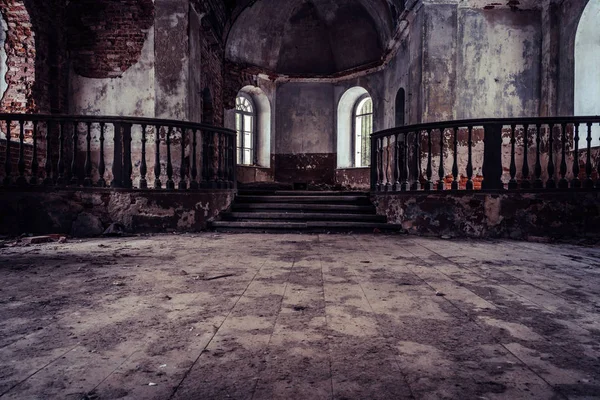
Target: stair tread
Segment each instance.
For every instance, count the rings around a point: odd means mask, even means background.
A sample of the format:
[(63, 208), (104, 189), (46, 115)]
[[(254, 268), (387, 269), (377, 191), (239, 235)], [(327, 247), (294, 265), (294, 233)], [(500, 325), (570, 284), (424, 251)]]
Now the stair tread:
[(325, 202), (353, 202), (362, 201), (366, 202), (370, 199), (364, 196), (339, 195), (333, 196), (305, 196), (299, 195), (291, 196), (251, 195), (237, 195), (236, 200), (244, 202), (291, 202), (289, 201), (303, 202), (307, 201), (312, 202), (318, 201)]
[(256, 221), (214, 221), (210, 224), (214, 227), (279, 227), (284, 228), (288, 227), (293, 228), (322, 228), (333, 227), (344, 228), (372, 228), (395, 229), (402, 229), (402, 225), (383, 223), (347, 221), (313, 221), (299, 222), (281, 221), (273, 222), (275, 221), (254, 220)]
[(305, 191), (283, 190), (270, 191), (266, 190), (265, 191), (257, 190), (242, 190), (237, 193), (241, 196), (309, 196), (313, 197), (318, 196), (354, 196), (367, 197), (371, 194), (369, 192), (365, 192), (331, 191)]
[(332, 212), (326, 213), (304, 212), (234, 212), (236, 211), (222, 214), (225, 218), (248, 219), (319, 219), (328, 220), (333, 219), (340, 220), (385, 220), (386, 216), (381, 216), (374, 213), (366, 213), (362, 214), (356, 213), (336, 213)]
[(322, 212), (329, 211), (341, 211), (374, 212), (375, 207), (371, 205), (362, 205), (344, 204), (340, 205), (336, 204), (317, 204), (295, 203), (234, 203), (232, 210), (241, 209), (279, 210), (309, 210), (313, 211), (317, 210)]

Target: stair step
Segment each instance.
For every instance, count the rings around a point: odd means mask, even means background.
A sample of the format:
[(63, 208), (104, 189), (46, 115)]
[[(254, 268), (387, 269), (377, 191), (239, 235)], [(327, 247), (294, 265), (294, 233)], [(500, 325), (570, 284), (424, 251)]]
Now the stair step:
[(330, 191), (311, 191), (289, 190), (277, 190), (273, 191), (267, 190), (241, 190), (237, 193), (242, 196), (257, 196), (255, 195), (262, 196), (266, 195), (269, 196), (309, 196), (313, 197), (322, 196), (352, 196), (369, 197), (370, 193), (366, 192)]
[(369, 204), (369, 199), (365, 196), (339, 195), (333, 196), (273, 196), (267, 195), (263, 196), (257, 195), (238, 195), (235, 200), (236, 202), (243, 203), (254, 203), (258, 202), (267, 203), (316, 203), (314, 202), (323, 203), (338, 203)]
[(313, 220), (330, 221), (334, 220), (349, 221), (382, 222), (386, 222), (386, 217), (373, 214), (350, 214), (336, 213), (286, 212), (232, 212), (222, 214), (223, 219), (228, 220), (249, 220), (256, 219), (279, 220)]
[(369, 230), (376, 229), (390, 231), (403, 231), (402, 225), (369, 222), (335, 221), (309, 221), (305, 222), (273, 221), (256, 220), (254, 221), (214, 221), (210, 224), (213, 228), (234, 229), (280, 229), (303, 230), (327, 230), (331, 229), (356, 230)]
[(272, 211), (279, 211), (288, 210), (296, 212), (317, 211), (321, 213), (326, 212), (364, 213), (375, 213), (375, 207), (371, 205), (334, 204), (309, 204), (287, 203), (234, 203), (232, 207), (233, 211), (251, 210)]

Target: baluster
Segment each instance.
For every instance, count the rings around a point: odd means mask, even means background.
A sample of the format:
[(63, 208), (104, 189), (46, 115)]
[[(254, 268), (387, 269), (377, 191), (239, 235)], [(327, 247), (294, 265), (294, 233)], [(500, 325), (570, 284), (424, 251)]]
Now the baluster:
[(383, 142), (383, 138), (379, 138), (377, 139), (378, 165), (377, 164), (378, 171), (378, 191), (383, 191)]
[(593, 188), (594, 184), (591, 176), (592, 174), (591, 150), (592, 132), (591, 134), (592, 127), (592, 123), (588, 121), (587, 126), (587, 139), (586, 137), (587, 145), (586, 164), (585, 168), (586, 178), (584, 182), (584, 188)]
[(114, 188), (119, 188), (123, 187), (122, 179), (123, 175), (123, 138), (122, 123), (112, 122), (114, 134), (113, 139), (113, 155), (112, 174), (113, 178), (111, 182), (110, 186)]
[(529, 139), (528, 141), (529, 123), (524, 126), (523, 136), (524, 150), (523, 157), (522, 176), (521, 189), (529, 189), (530, 187), (529, 175), (528, 154), (528, 149)]
[(453, 139), (453, 149), (454, 157), (452, 170), (453, 180), (451, 186), (451, 190), (459, 190), (458, 172), (459, 174), (458, 165), (458, 133), (459, 127), (453, 127), (454, 136)]
[(52, 148), (51, 144), (50, 123), (48, 122), (45, 123), (46, 131), (45, 137), (46, 141), (46, 158), (44, 167), (45, 175), (44, 179), (43, 184), (48, 186), (53, 184), (54, 182), (52, 178)]
[(91, 176), (92, 172), (91, 149), (91, 127), (92, 123), (87, 121), (86, 148), (86, 157), (84, 167), (85, 171), (84, 186), (88, 187), (92, 185), (92, 181)]
[(467, 179), (466, 186), (466, 190), (474, 190), (474, 183), (472, 178), (473, 176), (472, 150), (473, 145), (472, 134), (473, 126), (467, 126), (468, 132), (468, 160), (466, 170), (468, 181)]
[(399, 139), (400, 135), (399, 133), (394, 135), (394, 163), (393, 167), (394, 177), (393, 191), (400, 191), (400, 166), (399, 162), (400, 162), (399, 158), (400, 150), (400, 143)]
[(230, 179), (230, 188), (232, 189), (236, 187), (236, 172), (235, 149), (235, 136), (230, 135), (228, 136), (229, 144), (229, 157)]
[(440, 163), (438, 171), (439, 177), (437, 190), (441, 191), (445, 190), (445, 183), (444, 154), (444, 142), (445, 130), (446, 129), (443, 128), (439, 129), (440, 133)]
[(561, 130), (561, 160), (559, 172), (561, 177), (558, 183), (558, 187), (561, 189), (568, 189), (569, 184), (566, 178), (567, 169), (566, 156), (566, 130), (567, 126), (564, 122), (560, 124)]
[(154, 175), (155, 173), (154, 188), (157, 189), (162, 189), (162, 184), (160, 178), (161, 173), (160, 154), (160, 126), (155, 124), (155, 156)]
[(391, 185), (389, 177), (389, 173), (390, 163), (389, 161), (390, 157), (390, 136), (387, 136), (387, 137), (383, 139), (384, 143), (387, 143), (383, 150), (385, 155), (384, 160), (384, 171), (385, 181), (384, 190), (386, 191), (390, 191), (391, 189)]
[(208, 184), (210, 178), (209, 173), (209, 153), (210, 149), (208, 135), (207, 131), (201, 131), (202, 143), (202, 175), (201, 173), (202, 178), (201, 187), (209, 187), (209, 182)]
[(169, 191), (175, 189), (175, 185), (173, 179), (173, 169), (171, 155), (171, 135), (173, 131), (173, 127), (169, 126), (167, 130), (166, 137), (166, 141), (167, 163), (166, 168), (167, 178), (166, 187)]
[(581, 182), (579, 178), (580, 169), (579, 162), (579, 124), (578, 122), (574, 124), (575, 135), (574, 138), (574, 145), (573, 164), (572, 168), (573, 174), (573, 178), (571, 181), (570, 186), (573, 188), (581, 188)]
[(19, 157), (17, 165), (19, 175), (16, 181), (17, 185), (22, 186), (27, 184), (25, 177), (25, 171), (24, 148), (24, 127), (25, 121), (20, 119), (19, 124)]
[(60, 120), (59, 127), (59, 145), (58, 166), (58, 170), (57, 185), (63, 185), (66, 183), (64, 173), (65, 173), (64, 146), (64, 134), (65, 122)]
[(596, 188), (600, 188), (600, 161), (599, 159), (597, 166), (597, 177)]
[(514, 190), (518, 189), (518, 184), (516, 178), (516, 172), (515, 149), (515, 145), (516, 141), (515, 137), (516, 125), (512, 123), (511, 128), (511, 151), (510, 174), (511, 179), (508, 184), (508, 189), (512, 189)]
[(215, 133), (216, 137), (215, 154), (217, 166), (217, 188), (223, 188), (223, 153), (222, 138), (222, 134), (218, 132)]
[(380, 164), (379, 143), (379, 137), (375, 142), (375, 146), (374, 150), (375, 156), (375, 161), (376, 161), (375, 166), (376, 172), (375, 170), (376, 176), (376, 191), (381, 191), (380, 169)]
[(24, 127), (25, 121), (20, 119), (19, 124), (19, 157), (17, 165), (19, 174), (16, 183), (21, 186), (28, 184), (25, 178), (25, 168), (24, 145)]
[(215, 154), (216, 156), (215, 149), (215, 142), (217, 139), (215, 132), (209, 132), (210, 139), (208, 148), (209, 148), (208, 166), (209, 184), (209, 188), (216, 188), (218, 185), (216, 176), (215, 165), (216, 159)]
[(31, 176), (29, 182), (32, 185), (36, 185), (38, 182), (38, 171), (39, 167), (37, 146), (38, 148), (38, 127), (39, 121), (32, 121), (33, 127), (33, 151), (31, 165)]
[(548, 127), (549, 131), (548, 148), (548, 155), (549, 159), (547, 165), (548, 179), (546, 183), (546, 188), (551, 189), (556, 188), (556, 182), (554, 176), (555, 172), (554, 155), (554, 130), (555, 124), (549, 124)]
[(541, 152), (540, 148), (541, 144), (541, 124), (536, 124), (536, 161), (534, 169), (535, 177), (536, 178), (532, 187), (540, 189), (543, 188), (543, 182), (541, 178), (542, 171), (540, 154)]
[(422, 172), (421, 163), (421, 131), (419, 130), (415, 132), (414, 157), (415, 161), (414, 162), (415, 164), (414, 181), (411, 188), (414, 192), (415, 191), (421, 190), (421, 184), (420, 180)]
[(72, 128), (72, 133), (71, 137), (72, 141), (72, 160), (70, 170), (70, 184), (74, 185), (78, 185), (79, 181), (77, 165), (78, 138), (78, 133), (79, 123), (75, 122), (71, 124)]
[[(229, 188), (229, 151), (228, 138), (226, 134), (222, 134), (222, 139), (223, 147), (222, 151), (223, 155), (223, 177), (224, 185), (223, 185), (225, 189)], [(255, 156), (255, 160), (254, 166), (258, 164), (257, 156)], [(254, 154), (256, 155), (258, 151), (254, 151)]]
[(434, 189), (434, 185), (432, 179), (432, 173), (433, 175), (432, 166), (432, 134), (433, 130), (428, 128), (427, 132), (428, 140), (428, 151), (427, 149), (428, 156), (427, 161), (426, 174), (427, 180), (423, 190), (430, 191)]
[(99, 178), (97, 182), (97, 187), (106, 187), (106, 182), (104, 176), (106, 169), (104, 152), (105, 152), (104, 146), (105, 138), (105, 123), (100, 121), (100, 139), (99, 137), (100, 147), (99, 161), (98, 170)]
[(187, 184), (185, 179), (186, 175), (185, 174), (186, 170), (185, 165), (185, 135), (186, 129), (182, 128), (180, 129), (181, 133), (181, 140), (180, 144), (181, 150), (180, 173), (180, 179), (178, 185), (178, 189), (181, 190), (186, 190), (187, 188)]
[(133, 175), (132, 150), (132, 128), (133, 124), (127, 123), (122, 125), (123, 129), (122, 141), (123, 145), (123, 177), (122, 181), (124, 188), (132, 188), (133, 186), (132, 173)]
[(194, 190), (198, 189), (197, 174), (197, 148), (196, 150), (197, 144), (197, 129), (193, 129), (192, 136), (192, 151), (191, 170), (190, 172), (191, 176), (190, 189)]
[(140, 178), (139, 185), (140, 189), (146, 189), (148, 188), (146, 176), (147, 172), (146, 152), (147, 134), (147, 127), (146, 123), (141, 125), (142, 131), (141, 146), (141, 153), (140, 174)]
[(11, 129), (12, 121), (8, 119), (6, 123), (7, 128), (6, 137), (5, 162), (5, 176), (3, 182), (4, 186), (8, 186), (12, 183), (11, 174), (12, 170), (11, 161)]
[(404, 132), (404, 139), (402, 148), (403, 152), (403, 163), (402, 172), (403, 180), (401, 184), (401, 191), (407, 191), (410, 189), (409, 176), (410, 173), (409, 168), (409, 163), (408, 150), (409, 152), (408, 138), (409, 132)]

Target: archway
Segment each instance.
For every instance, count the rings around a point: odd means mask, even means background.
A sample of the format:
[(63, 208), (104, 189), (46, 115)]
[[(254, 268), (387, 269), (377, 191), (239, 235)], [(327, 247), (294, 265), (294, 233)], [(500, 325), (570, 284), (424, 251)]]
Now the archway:
[(369, 96), (368, 91), (364, 87), (357, 86), (347, 90), (340, 99), (337, 110), (337, 168), (349, 168), (354, 166), (353, 151), (353, 119), (356, 103), (364, 96)]
[[(600, 65), (600, 25), (597, 23), (600, 18), (600, 0), (590, 0), (583, 12), (578, 25), (575, 41), (575, 94), (574, 111), (575, 115), (600, 115), (600, 80), (600, 71), (597, 66)], [(600, 145), (600, 126), (594, 126), (592, 130), (592, 140), (591, 145), (596, 146)], [(579, 148), (587, 148), (587, 129), (580, 133)]]

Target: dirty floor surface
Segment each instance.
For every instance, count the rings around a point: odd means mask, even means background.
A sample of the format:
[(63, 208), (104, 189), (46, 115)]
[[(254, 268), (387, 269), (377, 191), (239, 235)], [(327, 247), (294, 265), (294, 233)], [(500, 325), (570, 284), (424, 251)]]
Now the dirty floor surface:
[(0, 249), (0, 399), (263, 399), (584, 399), (600, 398), (600, 248), (501, 241), (448, 240), (376, 235), (279, 235), (206, 233), (76, 241)]

